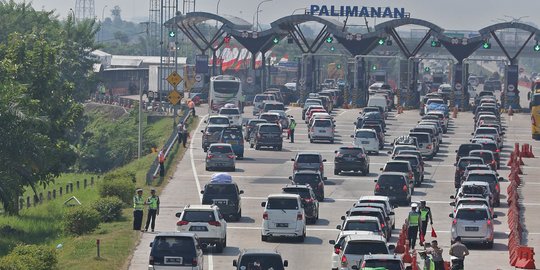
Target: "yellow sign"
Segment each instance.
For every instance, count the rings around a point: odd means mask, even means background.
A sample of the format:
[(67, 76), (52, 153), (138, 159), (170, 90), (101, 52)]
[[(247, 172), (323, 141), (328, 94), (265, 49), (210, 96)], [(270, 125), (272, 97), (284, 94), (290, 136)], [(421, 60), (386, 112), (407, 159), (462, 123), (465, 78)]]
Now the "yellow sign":
[(183, 78), (175, 71), (173, 71), (166, 79), (169, 83), (170, 84), (174, 87), (176, 87), (181, 81), (182, 83)]
[(176, 90), (174, 90), (170, 92), (168, 96), (168, 99), (171, 104), (174, 105), (178, 104), (182, 98), (182, 94)]

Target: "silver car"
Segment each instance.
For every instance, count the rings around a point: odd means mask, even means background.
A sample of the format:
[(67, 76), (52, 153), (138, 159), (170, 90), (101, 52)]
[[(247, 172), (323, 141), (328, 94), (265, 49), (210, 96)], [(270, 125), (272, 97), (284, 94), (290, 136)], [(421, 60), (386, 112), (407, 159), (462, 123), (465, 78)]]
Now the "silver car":
[(498, 217), (492, 214), (488, 206), (484, 205), (471, 205), (463, 204), (457, 207), (456, 213), (448, 215), (453, 218), (451, 230), (451, 238), (453, 242), (456, 237), (461, 237), (461, 241), (465, 243), (477, 243), (486, 244), (487, 247), (491, 249), (493, 247), (494, 235), (493, 219)]
[(230, 144), (220, 143), (214, 143), (209, 146), (206, 157), (206, 170), (208, 171), (212, 170), (227, 169), (231, 171), (235, 171), (235, 162), (236, 156)]

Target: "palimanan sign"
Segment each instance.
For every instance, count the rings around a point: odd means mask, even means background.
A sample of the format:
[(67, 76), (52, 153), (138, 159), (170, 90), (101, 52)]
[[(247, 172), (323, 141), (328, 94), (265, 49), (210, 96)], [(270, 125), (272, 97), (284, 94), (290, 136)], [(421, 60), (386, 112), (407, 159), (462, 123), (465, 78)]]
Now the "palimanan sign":
[(317, 16), (354, 17), (365, 17), (388, 18), (402, 18), (406, 17), (406, 13), (404, 8), (378, 7), (354, 6), (346, 6), (324, 5), (310, 5), (310, 14)]

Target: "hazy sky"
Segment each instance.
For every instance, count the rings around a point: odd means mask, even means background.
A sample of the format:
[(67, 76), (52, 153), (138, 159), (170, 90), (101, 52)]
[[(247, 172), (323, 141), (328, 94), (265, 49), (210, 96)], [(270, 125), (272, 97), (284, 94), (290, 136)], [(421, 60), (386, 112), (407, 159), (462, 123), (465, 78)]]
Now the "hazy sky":
[[(447, 30), (476, 30), (503, 20), (509, 20), (522, 17), (524, 22), (530, 22), (540, 26), (540, 19), (537, 15), (540, 9), (540, 0), (534, 0), (399, 0), (294, 0), (272, 0), (261, 5), (260, 24), (267, 24), (281, 17), (291, 14), (295, 9), (307, 7), (313, 4), (353, 5), (360, 6), (389, 7), (402, 7), (414, 17), (430, 21)], [(142, 21), (147, 20), (149, 12), (150, 0), (95, 0), (95, 13), (98, 19), (101, 19), (103, 9), (106, 17), (110, 16), (110, 9), (116, 5), (121, 6), (123, 19)], [(257, 7), (261, 0), (220, 0), (219, 13), (242, 17), (251, 23)], [(70, 8), (74, 8), (76, 1), (84, 0), (33, 0), (33, 5), (35, 9), (55, 10), (62, 17), (67, 16)], [(196, 11), (215, 12), (218, 0), (196, 0)], [(355, 20), (349, 20), (350, 25), (363, 23), (363, 19), (355, 17)], [(167, 3), (176, 0), (161, 0)], [(370, 25), (373, 25), (373, 19), (370, 19)], [(183, 0), (178, 0), (181, 7)], [(22, 0), (15, 0), (22, 3)]]

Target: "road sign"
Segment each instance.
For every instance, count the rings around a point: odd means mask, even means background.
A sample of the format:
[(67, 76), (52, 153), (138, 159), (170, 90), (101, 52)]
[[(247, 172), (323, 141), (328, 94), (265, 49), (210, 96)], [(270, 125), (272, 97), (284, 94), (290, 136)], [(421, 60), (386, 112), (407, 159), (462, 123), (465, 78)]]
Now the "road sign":
[(253, 83), (253, 77), (249, 76), (246, 78), (246, 82), (250, 84)]
[(513, 84), (509, 84), (508, 87), (508, 91), (513, 92), (515, 90), (515, 86)]
[(305, 84), (305, 80), (304, 79), (300, 79), (299, 82), (300, 86), (304, 86)]
[(462, 88), (462, 84), (458, 83), (455, 84), (455, 89), (457, 90), (461, 90)]
[(200, 82), (202, 79), (202, 75), (200, 74), (196, 74), (195, 77), (195, 81)]
[(176, 90), (174, 90), (170, 92), (168, 96), (168, 99), (171, 104), (174, 105), (178, 104), (178, 103), (182, 98), (182, 94)]
[(184, 79), (175, 71), (173, 71), (166, 79), (169, 83), (170, 84), (174, 87), (175, 87)]

